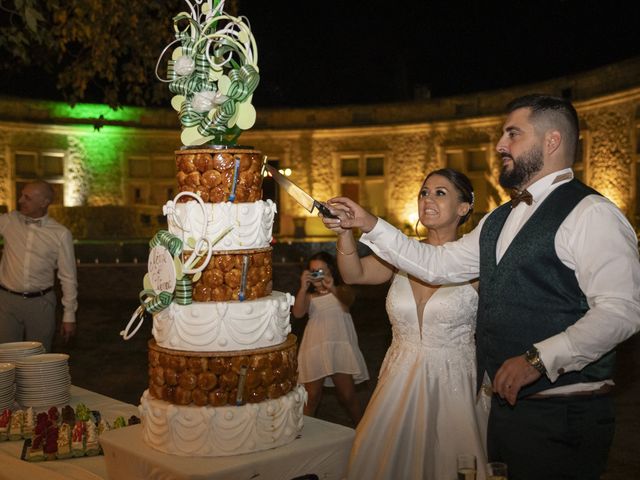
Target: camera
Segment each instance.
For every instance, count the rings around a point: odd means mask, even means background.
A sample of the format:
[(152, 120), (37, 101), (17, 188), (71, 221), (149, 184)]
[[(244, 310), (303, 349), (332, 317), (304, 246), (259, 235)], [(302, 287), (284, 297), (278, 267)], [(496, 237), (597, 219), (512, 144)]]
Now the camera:
[(315, 280), (319, 280), (323, 278), (324, 278), (324, 273), (322, 269), (317, 269), (319, 270), (313, 270), (310, 274), (311, 279), (315, 281)]

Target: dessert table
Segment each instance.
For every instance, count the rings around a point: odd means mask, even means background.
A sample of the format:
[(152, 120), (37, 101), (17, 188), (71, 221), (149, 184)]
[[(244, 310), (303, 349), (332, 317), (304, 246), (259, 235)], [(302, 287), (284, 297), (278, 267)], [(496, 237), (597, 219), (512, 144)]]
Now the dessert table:
[[(85, 457), (39, 462), (28, 462), (20, 459), (24, 441), (5, 441), (0, 443), (0, 479), (15, 480), (53, 480), (64, 479), (85, 480), (108, 479), (104, 456)], [(70, 405), (74, 407), (79, 403), (83, 403), (91, 409), (99, 411), (102, 417), (112, 423), (119, 415), (127, 419), (132, 415), (138, 415), (137, 407), (91, 391), (72, 385)]]
[[(213, 458), (174, 456), (155, 451), (142, 442), (142, 429), (139, 424), (105, 432), (100, 438), (105, 454), (98, 456), (39, 462), (27, 462), (20, 459), (23, 441), (0, 441), (0, 480), (57, 480), (61, 479), (88, 480), (106, 479), (115, 480), (155, 479), (204, 480), (245, 480), (255, 478), (262, 480), (290, 480), (312, 474), (327, 480), (345, 478), (349, 454), (355, 433), (354, 429), (305, 416), (303, 429), (298, 438), (289, 444), (275, 449), (237, 456)], [(84, 402), (90, 409), (100, 411), (101, 415), (110, 422), (121, 415), (126, 419), (133, 415), (139, 415), (137, 407), (76, 386), (71, 386), (71, 406)]]

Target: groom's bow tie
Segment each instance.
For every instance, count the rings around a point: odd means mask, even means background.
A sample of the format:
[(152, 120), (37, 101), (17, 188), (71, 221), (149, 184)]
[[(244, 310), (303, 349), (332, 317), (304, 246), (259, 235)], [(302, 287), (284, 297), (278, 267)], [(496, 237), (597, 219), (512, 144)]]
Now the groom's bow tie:
[(30, 225), (33, 224), (37, 226), (41, 226), (42, 222), (42, 219), (34, 219), (29, 217), (25, 217), (25, 223), (26, 225)]
[(520, 202), (524, 202), (528, 205), (531, 205), (533, 200), (531, 193), (526, 189), (521, 192), (514, 190), (511, 193), (511, 208), (515, 208)]

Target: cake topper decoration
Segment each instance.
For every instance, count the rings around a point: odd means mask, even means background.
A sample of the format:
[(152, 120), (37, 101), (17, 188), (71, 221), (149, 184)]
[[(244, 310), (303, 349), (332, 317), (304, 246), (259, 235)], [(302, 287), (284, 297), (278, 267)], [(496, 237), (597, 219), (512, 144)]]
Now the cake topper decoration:
[[(119, 333), (126, 341), (134, 336), (143, 324), (145, 312), (155, 314), (166, 308), (174, 301), (181, 305), (192, 304), (192, 284), (200, 278), (202, 272), (210, 262), (214, 246), (232, 230), (234, 226), (227, 226), (212, 239), (206, 238), (209, 220), (204, 203), (199, 195), (186, 191), (178, 194), (163, 207), (163, 213), (184, 232), (183, 222), (175, 210), (175, 205), (181, 197), (192, 197), (200, 207), (203, 220), (202, 230), (198, 238), (180, 238), (166, 230), (159, 230), (149, 242), (150, 250), (148, 265), (148, 272), (143, 279), (143, 290), (139, 293), (140, 304), (133, 314), (124, 330)], [(185, 258), (187, 248), (191, 249), (189, 256)]]
[[(169, 83), (169, 89), (174, 95), (170, 103), (177, 112), (182, 128), (181, 141), (186, 146), (195, 146), (210, 142), (220, 145), (234, 145), (241, 133), (255, 125), (256, 111), (252, 104), (252, 96), (259, 82), (257, 46), (246, 17), (234, 17), (224, 12), (224, 0), (185, 0), (190, 12), (181, 12), (173, 18), (173, 22), (176, 39), (167, 45), (158, 59), (155, 76), (161, 81)], [(167, 63), (167, 78), (161, 78), (158, 69), (167, 51), (175, 46)]]

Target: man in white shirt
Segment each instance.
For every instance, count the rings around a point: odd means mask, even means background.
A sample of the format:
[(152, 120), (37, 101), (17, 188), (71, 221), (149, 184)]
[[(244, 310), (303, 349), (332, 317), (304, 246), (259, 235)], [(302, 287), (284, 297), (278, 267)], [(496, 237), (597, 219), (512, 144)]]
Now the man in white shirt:
[(617, 206), (573, 178), (572, 168), (578, 145), (578, 117), (570, 101), (542, 95), (530, 95), (511, 101), (497, 150), (502, 160), (501, 185), (516, 190), (515, 198), (486, 215), (474, 230), (457, 241), (437, 247), (411, 240), (386, 222), (373, 216), (351, 200), (339, 196), (328, 203), (339, 219), (323, 218), (327, 227), (361, 228), (364, 233), (360, 240), (384, 260), (430, 283), (443, 284), (480, 278), (479, 303), (476, 336), (479, 379), (488, 376), (495, 392), (487, 436), (489, 460), (507, 462), (510, 480), (568, 479), (597, 480), (605, 469), (614, 428), (613, 402), (610, 395), (616, 345), (640, 330), (640, 271), (636, 234)]
[(37, 181), (24, 186), (19, 199), (19, 210), (0, 216), (0, 235), (4, 240), (2, 259), (0, 263), (0, 342), (41, 341), (47, 351), (51, 351), (55, 328), (56, 296), (54, 292), (54, 273), (57, 269), (62, 291), (62, 302), (64, 310), (61, 328), (61, 334), (66, 342), (76, 333), (77, 281), (75, 257), (72, 236), (69, 230), (47, 215), (48, 208), (53, 199), (53, 189), (47, 182)]

